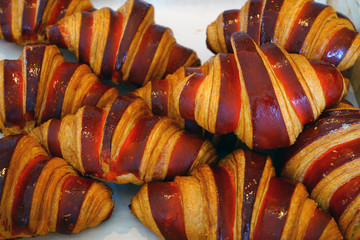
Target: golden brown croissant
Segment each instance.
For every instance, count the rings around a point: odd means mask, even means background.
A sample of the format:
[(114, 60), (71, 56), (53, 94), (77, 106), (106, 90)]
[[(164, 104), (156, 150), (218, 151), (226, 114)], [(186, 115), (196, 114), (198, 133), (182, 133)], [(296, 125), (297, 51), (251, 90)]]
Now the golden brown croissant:
[(350, 20), (335, 11), (332, 7), (315, 2), (311, 0), (250, 0), (240, 9), (229, 10), (220, 14), (216, 20), (207, 27), (207, 42), (208, 48), (215, 52), (232, 52), (231, 43), (231, 34), (239, 31), (246, 32), (254, 39), (256, 43), (261, 45), (267, 42), (273, 42), (278, 44), (291, 53), (300, 53), (309, 59), (320, 60), (330, 62), (342, 70), (350, 68), (354, 63), (360, 54), (360, 37)]
[(104, 106), (108, 99), (115, 98), (119, 95), (117, 90), (101, 82), (87, 65), (66, 62), (56, 46), (40, 45), (28, 45), (23, 48), (20, 58), (17, 60), (4, 60), (0, 61), (0, 92), (2, 97), (0, 99), (0, 130), (6, 135), (30, 130), (36, 125), (52, 118), (60, 118), (68, 114), (75, 113), (80, 107), (85, 105), (98, 106)]
[(89, 0), (0, 0), (0, 37), (8, 41), (15, 42), (19, 45), (30, 43), (45, 42), (46, 40), (45, 29), (47, 25), (53, 24), (65, 16), (71, 15), (76, 12), (91, 10), (92, 9), (92, 5)]
[(140, 0), (129, 0), (121, 7), (116, 11), (108, 8), (104, 8), (90, 13), (89, 12), (75, 13), (74, 15), (64, 18), (55, 25), (48, 28), (48, 37), (50, 42), (74, 52), (79, 61), (88, 63), (96, 74), (103, 77), (111, 79), (117, 84), (124, 81), (140, 86), (153, 79), (159, 79), (170, 73), (172, 73), (181, 66), (195, 66), (201, 64), (195, 52), (176, 43), (172, 31), (168, 28), (158, 25), (154, 23), (154, 10), (153, 6)]
[(296, 143), (291, 147), (283, 150), (279, 153), (279, 157), (282, 161), (283, 165), (282, 176), (298, 180), (304, 183), (314, 200), (318, 202), (320, 206), (331, 214), (337, 222), (342, 232), (347, 239), (360, 239), (360, 229), (359, 225), (360, 219), (359, 211), (360, 205), (360, 188), (359, 190), (360, 170), (359, 166), (360, 160), (360, 110), (353, 107), (347, 103), (343, 103), (323, 114), (318, 121), (307, 126), (299, 137)]
[(79, 172), (85, 175), (89, 175), (103, 180), (119, 183), (130, 183), (140, 184), (151, 181), (172, 178), (178, 175), (184, 175), (198, 165), (204, 163), (212, 163), (216, 158), (215, 150), (210, 142), (197, 135), (188, 133), (178, 127), (174, 121), (168, 118), (155, 117), (141, 98), (133, 96), (120, 96), (109, 102), (104, 109), (86, 106), (79, 109), (76, 114), (65, 116), (62, 120), (52, 119), (31, 132), (53, 156), (62, 157)]
[(115, 203), (111, 200), (112, 190), (104, 184), (88, 178), (81, 177), (61, 158), (50, 158), (46, 152), (36, 140), (26, 135), (11, 135), (0, 140), (0, 212), (0, 239), (34, 236), (39, 235), (46, 235), (50, 232), (71, 233), (76, 233), (88, 227), (94, 227), (110, 217)]
[(289, 54), (279, 46), (271, 43), (258, 47), (252, 39), (246, 34), (238, 32), (233, 35), (233, 46), (235, 54), (219, 54), (200, 68), (183, 68), (165, 79), (150, 82), (142, 88), (138, 89), (133, 93), (142, 97), (155, 112), (171, 117), (184, 126), (186, 120), (191, 120), (212, 133), (223, 134), (233, 131), (248, 147), (256, 149), (270, 149), (288, 146), (293, 143), (305, 124), (315, 120), (325, 108), (337, 103), (347, 92), (344, 80), (339, 71), (331, 65), (318, 61), (309, 61), (300, 54)]
[(202, 165), (197, 168), (187, 177), (176, 177), (173, 182), (155, 182), (144, 185), (133, 198), (130, 207), (132, 213), (159, 236), (163, 239), (325, 239), (342, 239), (340, 232), (334, 220), (328, 215), (318, 208), (315, 202), (307, 198), (308, 194), (305, 188), (301, 183), (297, 183), (284, 179), (275, 177), (274, 169), (270, 158), (265, 155), (249, 151), (238, 150), (229, 155), (216, 166)]

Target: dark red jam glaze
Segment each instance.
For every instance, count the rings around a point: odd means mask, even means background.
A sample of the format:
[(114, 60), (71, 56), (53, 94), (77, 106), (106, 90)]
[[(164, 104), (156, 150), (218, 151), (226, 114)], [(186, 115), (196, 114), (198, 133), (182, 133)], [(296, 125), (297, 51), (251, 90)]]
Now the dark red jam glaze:
[(58, 138), (62, 120), (58, 119), (51, 119), (50, 122), (48, 129), (48, 147), (49, 151), (52, 156), (61, 157), (62, 157), (62, 153), (60, 143)]
[(240, 10), (238, 9), (231, 9), (233, 10), (228, 10), (224, 11), (222, 15), (223, 19), (223, 27), (224, 31), (225, 43), (227, 48), (227, 52), (231, 53), (233, 51), (231, 43), (231, 34), (240, 30), (240, 22), (239, 18)]
[(303, 240), (308, 240), (319, 239), (326, 227), (329, 223), (331, 219), (330, 215), (327, 214), (320, 209), (316, 208), (318, 209), (315, 209), (314, 214), (310, 221), (308, 226), (304, 237)]
[(260, 45), (261, 45), (268, 42), (272, 42), (276, 25), (277, 19), (283, 5), (284, 1), (285, 0), (272, 0), (270, 1), (266, 1), (266, 2), (262, 18), (261, 26), (260, 41)]
[(34, 32), (38, 32), (40, 27), (41, 22), (42, 24), (42, 19), (45, 8), (46, 7), (49, 0), (39, 0), (37, 13), (36, 20), (36, 22)]
[(180, 192), (178, 185), (174, 182), (153, 182), (148, 184), (148, 190), (149, 202), (153, 218), (161, 233), (165, 239), (179, 240), (183, 240), (187, 239), (184, 223), (184, 217), (182, 209)]
[(36, 16), (37, 0), (25, 0), (23, 6), (24, 6), (22, 15), (21, 34), (22, 35), (24, 39), (31, 39), (34, 33), (36, 22)]
[(12, 29), (12, 0), (4, 0), (0, 1), (0, 23), (3, 36), (6, 41), (13, 41), (15, 40), (13, 36)]
[(164, 80), (152, 80), (151, 83), (151, 97), (152, 111), (155, 115), (162, 116), (167, 116), (168, 114), (168, 94), (169, 86), (168, 82), (165, 78)]
[(263, 61), (256, 48), (255, 42), (246, 34), (239, 32), (233, 34), (234, 42), (238, 61), (242, 71), (245, 85), (250, 103), (250, 107), (253, 130), (253, 149), (271, 149), (288, 146), (290, 142), (287, 131), (278, 101), (269, 75)]
[(64, 39), (62, 35), (62, 32), (66, 32), (65, 31), (64, 27), (62, 27), (58, 25), (53, 25), (48, 28), (48, 34), (49, 42), (50, 42), (57, 45), (60, 48), (67, 48), (67, 46)]
[(20, 60), (4, 60), (4, 70), (3, 74), (4, 82), (4, 96), (5, 119), (5, 127), (17, 126), (24, 129), (24, 122), (23, 99), (23, 90), (24, 86), (22, 74), (22, 64)]
[(113, 88), (109, 85), (105, 84), (100, 81), (96, 81), (89, 90), (84, 97), (82, 102), (81, 106), (96, 106), (103, 95), (111, 88)]
[(69, 176), (63, 184), (59, 204), (57, 220), (56, 227), (56, 232), (67, 234), (71, 234), (76, 225), (81, 208), (84, 200), (88, 191), (95, 182), (94, 180), (88, 178), (76, 176)]
[[(78, 45), (79, 51), (79, 62), (86, 63), (90, 63), (90, 56), (91, 42), (93, 31), (93, 14), (88, 12), (81, 12), (81, 23), (80, 28), (79, 47)], [(112, 18), (110, 18), (111, 22)]]
[(58, 1), (53, 10), (49, 18), (47, 25), (51, 25), (56, 23), (59, 20), (65, 16), (67, 9), (72, 0), (60, 0), (62, 1)]
[(261, 49), (266, 56), (271, 65), (274, 72), (281, 83), (285, 89), (287, 96), (291, 102), (298, 117), (303, 125), (311, 121), (315, 120), (311, 106), (307, 97), (292, 66), (287, 58), (284, 53), (280, 50), (278, 46), (274, 44), (269, 43), (262, 46), (261, 45)]
[(246, 31), (254, 41), (259, 45), (260, 41), (261, 19), (263, 14), (263, 10), (264, 4), (267, 1), (263, 0), (250, 0), (250, 3), (248, 13), (248, 18), (247, 31)]

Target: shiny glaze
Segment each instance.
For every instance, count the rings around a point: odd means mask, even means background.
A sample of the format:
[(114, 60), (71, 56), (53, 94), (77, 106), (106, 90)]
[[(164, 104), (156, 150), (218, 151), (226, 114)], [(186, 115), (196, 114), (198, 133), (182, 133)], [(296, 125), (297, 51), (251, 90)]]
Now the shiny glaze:
[(256, 43), (259, 44), (260, 42), (261, 19), (263, 14), (263, 7), (266, 0), (250, 0), (249, 10), (248, 13), (248, 17), (247, 32)]
[(360, 156), (360, 151), (358, 151), (360, 148), (360, 140), (359, 138), (335, 146), (329, 149), (312, 163), (307, 170), (305, 175), (303, 181), (302, 181), (309, 191), (311, 192), (321, 180), (334, 170), (349, 162), (359, 158)]
[(284, 48), (291, 53), (301, 53), (302, 47), (305, 40), (309, 32), (311, 27), (315, 21), (317, 17), (327, 6), (316, 2), (306, 2), (298, 15), (292, 27), (286, 43)]
[(261, 49), (266, 56), (270, 63), (273, 70), (277, 77), (280, 81), (283, 86), (288, 97), (296, 113), (300, 120), (303, 125), (315, 120), (312, 109), (310, 103), (298, 78), (292, 66), (287, 58), (277, 45), (269, 43), (262, 46), (261, 45)]
[(308, 226), (304, 237), (303, 240), (308, 240), (319, 239), (326, 227), (329, 223), (331, 219), (330, 215), (327, 214), (320, 209), (316, 208), (318, 209), (315, 209), (314, 214), (310, 221)]
[(63, 62), (56, 70), (51, 81), (49, 86), (49, 90), (47, 95), (45, 108), (40, 122), (44, 122), (52, 118), (61, 118), (62, 109), (65, 93), (66, 90), (72, 76), (76, 70), (79, 65), (78, 63)]
[(250, 151), (245, 151), (244, 185), (243, 194), (243, 201), (242, 212), (241, 219), (242, 217), (241, 234), (241, 239), (246, 240), (250, 239), (250, 235), (251, 229), (250, 229), (253, 210), (254, 205), (256, 198), (258, 187), (265, 167), (267, 156), (262, 154), (261, 154)]
[(63, 184), (61, 191), (61, 196), (60, 198), (58, 212), (56, 226), (56, 231), (60, 233), (70, 234), (73, 230), (76, 225), (81, 208), (84, 200), (88, 191), (92, 185), (95, 181), (91, 179), (82, 177), (74, 176), (69, 176)]
[(25, 62), (27, 67), (26, 68), (26, 105), (25, 120), (27, 121), (34, 120), (35, 108), (38, 86), (40, 79), (41, 72), (45, 49), (46, 47), (43, 45), (36, 45), (26, 49)]
[(111, 88), (113, 88), (109, 85), (105, 84), (100, 81), (96, 81), (92, 86), (89, 91), (85, 95), (81, 104), (81, 106), (96, 106), (98, 102), (105, 93)]
[(98, 108), (92, 107), (85, 107), (82, 116), (81, 139), (81, 157), (84, 170), (87, 175), (92, 175), (96, 177), (103, 177), (103, 173), (101, 169), (100, 160), (100, 149), (102, 141), (103, 126), (105, 121), (106, 113), (104, 110)]
[[(101, 68), (101, 76), (106, 78), (110, 78), (113, 72), (115, 65), (116, 58), (116, 54), (117, 50), (121, 51), (120, 50), (119, 46), (120, 42), (123, 25), (124, 17), (118, 12), (111, 9), (109, 9), (110, 13), (110, 22), (109, 29), (107, 37), (106, 44), (103, 56)], [(87, 51), (89, 52), (91, 48), (89, 47), (88, 46)], [(89, 41), (89, 39), (86, 40)], [(81, 44), (81, 42), (78, 43)], [(126, 57), (125, 55), (124, 58)]]
[(246, 34), (240, 32), (232, 34), (236, 51), (237, 59), (242, 70), (245, 85), (248, 95), (250, 104), (251, 118), (253, 129), (253, 149), (271, 149), (288, 146), (290, 143), (288, 135), (284, 121), (270, 77), (264, 64), (256, 48), (255, 42)]
[[(191, 166), (195, 160), (198, 154), (200, 149), (204, 143), (204, 139), (200, 136), (184, 132), (178, 139), (175, 145), (171, 154), (170, 160), (167, 172), (166, 179), (173, 179), (175, 176), (187, 174), (189, 171)], [(186, 149), (186, 151), (183, 150)]]
[(291, 199), (295, 189), (295, 185), (292, 181), (285, 179), (274, 177), (273, 176), (270, 180), (268, 189), (261, 205), (260, 210), (257, 221), (254, 231), (254, 240), (261, 239), (263, 240), (268, 239), (280, 239), (285, 225), (288, 213), (290, 207)]
[(239, 72), (237, 67), (235, 58), (233, 54), (217, 54), (220, 60), (221, 68), (221, 77), (218, 107), (217, 117), (216, 122), (215, 133), (220, 134), (224, 134), (229, 133), (235, 131), (238, 125), (241, 108), (241, 89), (239, 76)]
[(165, 239), (180, 240), (186, 240), (187, 238), (185, 231), (183, 211), (182, 212), (181, 198), (179, 189), (178, 185), (174, 182), (153, 182), (148, 184), (148, 190), (149, 202), (153, 218), (162, 235), (163, 235)]
[[(22, 232), (29, 233), (28, 226), (29, 226), (30, 214), (33, 196), (38, 179), (43, 169), (49, 160), (49, 156), (37, 156), (28, 163), (23, 170), (20, 175), (18, 179), (14, 196), (11, 212), (12, 223), (12, 227), (14, 235)], [(33, 232), (29, 234), (34, 234)]]
[[(37, 0), (24, 0), (24, 5), (22, 18), (21, 31), (21, 35), (22, 35), (24, 39), (29, 39), (34, 38), (33, 34), (34, 34), (35, 27), (36, 23)], [(36, 35), (34, 39), (35, 41), (36, 39)]]
[(229, 53), (233, 52), (233, 50), (231, 44), (231, 34), (240, 30), (240, 23), (239, 18), (240, 10), (236, 9), (231, 9), (233, 10), (228, 10), (224, 11), (222, 15), (223, 21), (223, 26), (225, 41), (226, 46)]
[(332, 63), (336, 66), (338, 66), (350, 48), (358, 34), (358, 32), (350, 30), (351, 29), (345, 28), (340, 29), (342, 30), (337, 31), (329, 41), (322, 56), (321, 60)]
[(5, 40), (8, 41), (14, 41), (14, 39), (12, 31), (12, 0), (4, 0), (0, 1), (0, 20), (1, 30)]
[(359, 196), (360, 192), (360, 176), (357, 176), (347, 182), (337, 189), (336, 191), (331, 198), (329, 204), (329, 211), (336, 221), (339, 221), (342, 215), (347, 209), (354, 200)]
[(277, 20), (282, 7), (284, 2), (284, 0), (270, 0), (272, 1), (267, 0), (265, 6), (263, 14), (261, 23), (260, 44), (261, 45), (268, 42), (271, 42), (273, 38)]
[(144, 84), (151, 65), (153, 59), (154, 59), (156, 51), (163, 36), (167, 28), (156, 24), (152, 24), (147, 30), (144, 35), (141, 42), (133, 63), (130, 70), (130, 74), (128, 80), (129, 82), (139, 86), (145, 85)]
[(164, 79), (166, 80), (152, 80), (151, 83), (151, 105), (152, 103), (151, 109), (154, 114), (160, 116), (167, 116), (168, 114), (168, 95), (169, 85), (168, 80)]
[(48, 21), (47, 25), (51, 25), (56, 23), (59, 20), (65, 16), (67, 9), (72, 0), (59, 0), (61, 1), (57, 1), (57, 3), (54, 8), (52, 14), (51, 12), (50, 17)]
[(48, 137), (47, 135), (48, 143), (47, 141), (49, 151), (52, 156), (62, 157), (62, 153), (60, 143), (58, 138), (62, 120), (58, 119), (51, 119), (50, 122), (48, 129)]
[(139, 172), (142, 159), (144, 154), (145, 148), (151, 132), (155, 125), (159, 122), (160, 118), (156, 117), (145, 117), (136, 123), (135, 125), (128, 135), (115, 159), (111, 164), (110, 174), (108, 178), (111, 180), (111, 175), (118, 176), (122, 176), (120, 175), (131, 173), (138, 177), (139, 177)]
[(5, 114), (5, 126), (9, 127), (14, 126), (18, 126), (23, 129), (24, 125), (24, 119), (23, 100), (24, 102), (23, 92), (24, 84), (22, 74), (22, 65), (20, 60), (4, 60), (4, 70), (3, 74), (4, 82), (4, 94), (3, 96), (4, 100)]
[[(79, 44), (78, 49), (79, 47), (79, 62), (86, 63), (90, 63), (90, 56), (91, 42), (93, 31), (93, 14), (88, 12), (81, 12), (81, 18), (80, 31)], [(112, 22), (112, 18), (110, 18), (111, 23)]]
[(62, 35), (62, 31), (64, 31), (61, 27), (57, 25), (54, 25), (48, 28), (48, 36), (49, 42), (50, 42), (57, 45), (60, 48), (67, 48), (67, 46), (64, 39)]

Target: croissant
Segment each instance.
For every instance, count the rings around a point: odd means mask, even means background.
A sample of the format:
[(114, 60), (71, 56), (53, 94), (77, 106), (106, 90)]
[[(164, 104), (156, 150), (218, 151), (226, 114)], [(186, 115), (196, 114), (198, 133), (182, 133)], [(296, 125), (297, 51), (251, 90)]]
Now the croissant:
[(81, 106), (88, 105), (102, 107), (109, 99), (116, 98), (119, 94), (116, 89), (101, 82), (91, 71), (88, 65), (66, 62), (56, 46), (44, 45), (28, 45), (23, 48), (20, 58), (17, 60), (4, 60), (0, 61), (0, 90), (1, 94), (0, 103), (0, 130), (6, 135), (24, 132), (28, 132), (35, 126), (52, 118), (60, 118), (68, 114), (75, 113)]
[(112, 190), (104, 184), (88, 178), (81, 177), (61, 158), (50, 158), (46, 152), (36, 140), (26, 135), (13, 135), (0, 139), (0, 168), (1, 172), (0, 179), (0, 239), (46, 235), (50, 232), (56, 232), (68, 234), (77, 233), (88, 227), (94, 227), (103, 221), (109, 218), (113, 210), (114, 203), (111, 199)]
[(335, 65), (338, 69), (343, 70), (350, 68), (354, 63), (360, 54), (360, 36), (349, 19), (335, 11), (332, 7), (308, 0), (268, 0), (264, 1), (250, 0), (240, 9), (228, 10), (220, 14), (217, 19), (208, 26), (207, 31), (207, 44), (209, 49), (215, 52), (232, 52), (231, 41), (231, 34), (239, 31), (246, 32), (254, 39), (256, 43), (261, 45), (267, 42), (273, 42), (281, 46), (290, 53), (300, 53), (309, 59), (326, 61)]
[(155, 112), (167, 113), (168, 116), (176, 120), (179, 124), (184, 125), (185, 120), (194, 120), (202, 127), (211, 133), (222, 134), (233, 132), (249, 147), (255, 149), (271, 149), (288, 146), (293, 143), (305, 124), (317, 119), (324, 109), (336, 103), (346, 94), (347, 90), (343, 77), (337, 69), (331, 65), (318, 61), (309, 61), (301, 55), (295, 54), (289, 54), (276, 44), (269, 43), (259, 47), (255, 43), (247, 34), (238, 32), (233, 34), (233, 46), (235, 54), (219, 54), (212, 58), (202, 68), (183, 68), (165, 79), (148, 83), (142, 88), (135, 90), (134, 94), (142, 97)]
[(171, 29), (158, 25), (154, 23), (154, 10), (153, 6), (145, 2), (138, 0), (128, 0), (125, 4), (116, 11), (108, 8), (103, 8), (93, 12), (79, 12), (64, 18), (55, 25), (48, 27), (47, 34), (50, 42), (63, 48), (67, 48), (75, 54), (79, 61), (89, 64), (95, 73), (100, 76), (109, 79), (118, 84), (123, 81), (126, 81), (137, 86), (141, 86), (149, 80), (159, 79), (168, 74), (173, 72), (181, 66), (196, 66), (201, 63), (195, 52), (176, 43)]
[(177, 175), (184, 175), (200, 164), (213, 162), (216, 158), (215, 150), (211, 143), (198, 135), (188, 133), (181, 129), (175, 122), (168, 118), (155, 117), (141, 98), (129, 95), (130, 96), (120, 96), (107, 104), (103, 109), (87, 106), (80, 108), (75, 114), (65, 116), (62, 120), (52, 119), (36, 128), (30, 133), (54, 156), (62, 157), (79, 172), (84, 175), (89, 175), (105, 181), (140, 184), (155, 180), (171, 179)]
[(314, 200), (318, 202), (320, 206), (331, 214), (337, 222), (342, 232), (346, 239), (360, 239), (360, 230), (359, 225), (360, 217), (358, 211), (360, 207), (359, 187), (360, 171), (359, 167), (360, 157), (359, 145), (360, 133), (359, 129), (360, 125), (360, 109), (356, 109), (350, 103), (342, 103), (323, 114), (318, 121), (307, 126), (297, 141), (292, 147), (285, 149), (278, 153), (278, 160), (283, 164), (282, 174), (283, 176), (301, 181), (306, 186)]
[(47, 42), (45, 31), (46, 26), (56, 23), (60, 19), (76, 12), (92, 10), (92, 5), (89, 0), (48, 0), (44, 1), (38, 0), (0, 0), (0, 37), (7, 41), (15, 42), (19, 45), (23, 45), (29, 43)]
[(144, 185), (131, 201), (130, 209), (132, 213), (136, 217), (163, 239), (342, 239), (340, 232), (334, 220), (330, 216), (319, 209), (314, 201), (307, 198), (308, 194), (303, 184), (276, 177), (270, 157), (262, 154), (240, 149), (230, 154), (215, 167), (207, 165), (202, 165), (192, 171), (191, 176), (185, 177), (176, 177), (173, 182), (154, 182)]

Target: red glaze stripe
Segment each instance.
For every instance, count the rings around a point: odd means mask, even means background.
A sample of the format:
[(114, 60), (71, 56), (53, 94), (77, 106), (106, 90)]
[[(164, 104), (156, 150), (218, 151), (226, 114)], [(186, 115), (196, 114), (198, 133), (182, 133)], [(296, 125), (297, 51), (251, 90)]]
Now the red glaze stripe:
[(236, 62), (234, 54), (217, 54), (220, 60), (221, 68), (221, 78), (219, 99), (215, 131), (215, 133), (220, 134), (224, 134), (232, 132), (236, 130), (238, 126), (239, 119), (241, 107), (241, 88), (240, 84), (239, 73)]
[(342, 215), (354, 200), (359, 196), (360, 192), (360, 176), (357, 176), (338, 188), (331, 198), (329, 204), (329, 211), (336, 221), (339, 221)]
[(274, 0), (270, 1), (266, 1), (266, 2), (262, 19), (261, 27), (260, 40), (260, 45), (261, 45), (268, 42), (272, 42), (273, 36), (275, 31), (276, 23), (278, 18), (279, 12), (280, 12), (283, 5), (284, 0)]
[(60, 197), (56, 227), (56, 231), (60, 233), (71, 234), (74, 228), (75, 228), (82, 205), (88, 191), (92, 185), (95, 181), (91, 179), (77, 176), (69, 176), (65, 181), (62, 187), (61, 197)]
[(289, 180), (275, 177), (272, 177), (269, 182), (269, 186), (261, 206), (254, 231), (254, 240), (261, 239), (261, 240), (274, 239), (280, 239), (285, 225), (288, 213), (290, 207), (291, 199), (295, 189), (295, 184)]
[(103, 136), (102, 149), (101, 153), (102, 161), (106, 163), (106, 164), (110, 164), (111, 154), (111, 148), (112, 144), (111, 144), (114, 132), (117, 126), (117, 125), (126, 109), (133, 101), (137, 99), (138, 98), (134, 97), (123, 96), (115, 99), (115, 101), (113, 102), (106, 119), (105, 122)]
[(164, 79), (165, 80), (152, 80), (151, 83), (151, 97), (152, 111), (155, 115), (162, 116), (167, 116), (168, 114), (168, 91), (169, 87), (168, 80)]
[(321, 236), (326, 227), (329, 223), (331, 219), (330, 215), (327, 214), (320, 209), (316, 208), (318, 209), (315, 209), (314, 214), (310, 221), (304, 237), (303, 240), (309, 240), (320, 239)]
[(287, 96), (291, 102), (294, 109), (302, 124), (304, 125), (310, 122), (315, 120), (311, 106), (307, 97), (292, 66), (289, 61), (279, 47), (274, 44), (269, 43), (262, 46), (261, 45), (261, 49), (266, 56), (270, 63), (274, 72), (281, 83), (285, 89)]
[(233, 52), (232, 46), (231, 43), (231, 34), (240, 30), (240, 23), (239, 18), (240, 10), (238, 9), (231, 9), (233, 10), (228, 10), (224, 11), (222, 15), (223, 19), (223, 26), (225, 39), (225, 43), (227, 48), (227, 50), (229, 53)]
[(79, 65), (80, 64), (68, 62), (63, 62), (56, 70), (50, 83), (45, 105), (44, 111), (40, 122), (44, 122), (52, 118), (61, 118), (62, 109), (65, 93), (68, 85), (72, 76), (76, 70)]
[(247, 32), (254, 41), (259, 45), (260, 41), (261, 19), (263, 14), (263, 7), (265, 0), (250, 0), (250, 3), (248, 13), (248, 17)]
[(217, 239), (225, 239), (230, 240), (234, 239), (233, 236), (233, 232), (235, 219), (236, 205), (236, 191), (235, 182), (231, 173), (229, 169), (221, 166), (213, 167), (212, 170), (216, 186), (217, 192), (218, 207), (217, 210), (218, 214), (217, 223)]
[(86, 94), (83, 99), (81, 106), (96, 106), (98, 102), (105, 93), (111, 88), (113, 88), (109, 85), (105, 84), (100, 81), (96, 81), (92, 86), (88, 92)]
[[(176, 43), (172, 46), (172, 47), (169, 59), (167, 63), (166, 70), (162, 78), (165, 78), (166, 75), (173, 73), (179, 68), (183, 66), (190, 57), (193, 52), (193, 50), (184, 47)], [(199, 60), (192, 64), (193, 67), (196, 67), (200, 65), (200, 60)]]
[(180, 95), (179, 102), (179, 111), (182, 118), (189, 120), (195, 120), (195, 103), (197, 91), (201, 84), (205, 79), (207, 75), (199, 74), (195, 73), (188, 78), (188, 80), (184, 86)]
[(58, 138), (61, 125), (61, 122), (63, 122), (59, 119), (51, 119), (48, 129), (48, 147), (49, 151), (52, 156), (62, 157), (62, 153), (60, 143)]
[(54, 24), (59, 20), (65, 16), (67, 9), (72, 0), (60, 0), (62, 1), (58, 1), (49, 18), (47, 25), (51, 25)]
[(158, 122), (159, 122), (160, 118), (156, 117), (146, 117), (137, 122), (134, 127), (130, 132), (123, 144), (120, 150), (118, 155), (116, 156), (115, 161), (111, 163), (111, 174), (114, 174), (114, 176), (122, 176), (120, 175), (131, 173), (137, 176), (141, 173), (139, 171), (147, 142), (149, 138), (151, 131)]
[(178, 139), (174, 147), (171, 155), (167, 173), (166, 179), (172, 179), (178, 175), (186, 175), (189, 171), (193, 163), (198, 155), (201, 148), (204, 143), (204, 139), (198, 135), (191, 134), (186, 132), (184, 132)]
[(198, 73), (201, 74), (202, 72), (201, 67), (184, 67), (185, 73), (185, 77), (186, 77), (194, 73)]
[(10, 127), (15, 125), (21, 128), (25, 127), (24, 126), (24, 117), (23, 100), (24, 102), (23, 95), (23, 85), (22, 68), (22, 64), (20, 60), (4, 60), (4, 70), (3, 74), (4, 80), (4, 94), (5, 120), (5, 125)]
[[(116, 58), (116, 55), (118, 48), (120, 52), (119, 48), (124, 18), (123, 20), (123, 15), (118, 12), (111, 9), (109, 9), (110, 13), (110, 24), (107, 39), (103, 57), (101, 68), (101, 76), (108, 78), (110, 78), (111, 77), (114, 70)], [(88, 53), (91, 49), (89, 48), (87, 49)]]
[(311, 192), (321, 180), (331, 172), (336, 169), (347, 163), (359, 158), (360, 156), (360, 138), (351, 141), (340, 144), (329, 149), (315, 161), (310, 165), (304, 177), (303, 182), (307, 189)]
[[(37, 0), (25, 0), (24, 3), (24, 4), (21, 29), (21, 34), (24, 39), (32, 39), (33, 36), (36, 23), (36, 16), (37, 4)], [(35, 38), (36, 40), (36, 35)]]
[(44, 167), (49, 161), (49, 156), (37, 156), (28, 163), (23, 170), (20, 175), (17, 183), (12, 206), (11, 213), (13, 233), (17, 234), (20, 233), (29, 233), (28, 228), (29, 224), (31, 207), (32, 203), (33, 195), (39, 177)]
[(350, 48), (354, 40), (355, 40), (359, 33), (357, 32), (344, 27), (340, 30), (335, 33), (329, 41), (322, 56), (321, 60), (332, 63), (336, 66), (338, 66)]
[(7, 174), (7, 171), (9, 167), (12, 157), (14, 151), (19, 141), (23, 136), (24, 135), (11, 135), (6, 137), (5, 137), (0, 140), (0, 191), (0, 201), (1, 203), (3, 189)]
[[(190, 120), (185, 119), (185, 125), (184, 129), (189, 132), (194, 133), (200, 134), (204, 136), (204, 134), (205, 136), (207, 132), (208, 134), (208, 131), (207, 131), (202, 128), (202, 127), (198, 125), (196, 121)], [(203, 132), (205, 131), (205, 133)]]
[(60, 48), (67, 48), (67, 46), (64, 39), (62, 35), (62, 32), (65, 32), (65, 30), (62, 26), (58, 25), (53, 25), (48, 28), (48, 34), (49, 42), (53, 43), (51, 44), (55, 44)]
[(185, 230), (184, 219), (181, 202), (181, 196), (178, 185), (174, 182), (153, 182), (148, 185), (148, 190), (149, 202), (153, 218), (161, 233), (165, 239), (180, 240), (184, 240), (188, 239)]
[(130, 72), (128, 80), (131, 83), (135, 85), (140, 86), (144, 85), (146, 78), (155, 55), (155, 53), (158, 48), (160, 42), (166, 30), (166, 28), (162, 26), (156, 24), (152, 24), (147, 30), (144, 35), (142, 39), (141, 43), (134, 59)]
[(291, 53), (300, 53), (304, 42), (311, 28), (317, 17), (327, 6), (316, 2), (311, 1), (306, 3), (305, 4), (300, 12), (291, 29), (289, 36), (285, 45), (286, 50)]
[(27, 84), (26, 89), (26, 106), (25, 121), (35, 120), (34, 119), (36, 100), (38, 85), (40, 78), (45, 49), (46, 47), (43, 45), (32, 45), (25, 48), (26, 75)]
[[(38, 32), (39, 30), (40, 25), (42, 22), (42, 18), (44, 13), (45, 7), (46, 7), (49, 0), (39, 0), (37, 13), (35, 26), (34, 31), (34, 32)], [(46, 25), (48, 25), (47, 23)]]
[[(116, 62), (114, 72), (112, 78), (118, 80), (122, 80), (122, 68), (126, 58), (133, 39), (144, 20), (145, 17), (151, 6), (150, 4), (143, 2), (139, 0), (135, 0), (133, 4), (131, 12), (126, 24), (126, 27), (123, 34), (118, 50), (116, 58)], [(111, 48), (111, 52), (115, 51)]]
[(91, 175), (97, 177), (103, 177), (103, 174), (100, 163), (100, 148), (102, 140), (103, 128), (105, 120), (106, 114), (104, 110), (98, 108), (92, 107), (85, 107), (82, 116), (81, 141), (81, 157), (84, 170), (87, 175)]
[(12, 0), (4, 0), (0, 1), (0, 20), (1, 30), (5, 40), (8, 41), (14, 41), (14, 39), (12, 31)]
[(244, 176), (245, 174), (244, 180), (243, 199), (242, 214), (241, 239), (246, 240), (250, 240), (250, 235), (251, 229), (250, 229), (253, 210), (254, 205), (259, 184), (265, 167), (267, 156), (262, 154), (256, 153), (252, 151), (245, 151), (245, 163)]
[(330, 107), (336, 103), (340, 100), (342, 96), (342, 92), (344, 87), (344, 83), (343, 78), (341, 74), (334, 66), (321, 61), (310, 61), (311, 66), (313, 67), (319, 79), (325, 96), (326, 102), (326, 108)]
[(257, 51), (255, 43), (248, 35), (240, 32), (238, 32), (233, 34), (234, 42), (238, 61), (241, 68), (244, 79), (245, 86), (248, 94), (250, 105), (253, 129), (253, 149), (273, 149), (288, 146), (290, 142), (287, 131), (278, 101), (269, 75), (261, 57)]
[(90, 63), (90, 57), (91, 42), (93, 30), (93, 14), (88, 12), (81, 12), (81, 19), (80, 32), (79, 47), (78, 45), (79, 51), (79, 62), (86, 63)]

